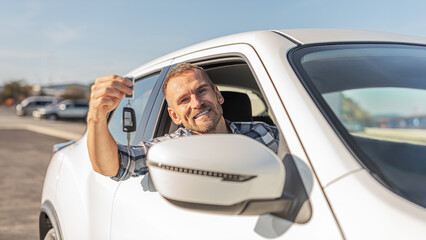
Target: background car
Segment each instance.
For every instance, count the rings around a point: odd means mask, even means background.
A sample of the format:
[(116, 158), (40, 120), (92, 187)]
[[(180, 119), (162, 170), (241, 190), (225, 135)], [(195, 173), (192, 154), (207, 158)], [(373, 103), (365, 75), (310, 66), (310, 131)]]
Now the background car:
[(58, 102), (58, 99), (54, 97), (48, 96), (33, 96), (25, 99), (20, 103), (16, 105), (16, 114), (19, 116), (32, 115), (32, 112), (40, 108), (50, 104)]
[[(126, 76), (135, 77), (135, 97), (131, 103), (136, 112), (137, 130), (131, 134), (131, 145), (172, 132), (177, 128), (168, 116), (166, 103), (161, 88), (166, 75), (176, 63), (189, 62), (203, 67), (224, 96), (224, 117), (233, 121), (265, 121), (278, 127), (280, 134), (278, 155), (259, 143), (239, 135), (206, 135), (175, 139), (156, 144), (148, 154), (149, 173), (120, 182), (116, 182), (93, 171), (87, 151), (87, 133), (78, 141), (57, 145), (45, 177), (39, 222), (41, 240), (50, 231), (55, 233), (58, 239), (203, 239), (421, 239), (426, 235), (426, 160), (425, 118), (426, 114), (426, 38), (367, 31), (318, 29), (262, 31), (232, 35), (197, 44), (162, 57), (132, 71)], [(128, 104), (124, 99), (109, 117), (109, 131), (118, 143), (127, 144), (126, 135), (122, 130), (122, 108)]]
[(50, 120), (65, 119), (85, 119), (88, 111), (89, 105), (87, 101), (83, 100), (66, 100), (56, 103), (40, 108), (33, 112), (33, 116), (37, 118), (46, 118)]

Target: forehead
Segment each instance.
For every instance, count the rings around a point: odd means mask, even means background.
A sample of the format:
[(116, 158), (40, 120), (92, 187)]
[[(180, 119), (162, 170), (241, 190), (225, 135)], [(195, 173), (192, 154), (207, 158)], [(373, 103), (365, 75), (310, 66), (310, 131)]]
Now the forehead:
[(188, 70), (184, 71), (180, 74), (174, 77), (170, 78), (168, 82), (166, 92), (167, 90), (167, 95), (175, 95), (174, 93), (180, 92), (178, 93), (180, 93), (198, 88), (200, 85), (209, 84), (210, 83), (208, 79), (206, 77), (201, 71), (197, 69), (192, 69), (194, 70)]

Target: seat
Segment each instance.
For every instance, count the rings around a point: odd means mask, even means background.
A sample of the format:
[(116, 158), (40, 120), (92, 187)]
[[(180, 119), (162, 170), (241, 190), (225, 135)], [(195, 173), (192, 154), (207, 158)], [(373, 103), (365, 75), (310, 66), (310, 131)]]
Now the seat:
[(238, 92), (222, 91), (221, 93), (225, 100), (222, 105), (223, 111), (223, 115), (225, 119), (235, 122), (249, 122), (253, 121), (252, 112), (251, 102), (247, 94)]
[[(247, 94), (243, 93), (235, 92), (223, 91), (221, 93), (225, 100), (222, 105), (223, 111), (223, 115), (225, 119), (235, 122), (249, 122), (253, 121), (251, 103), (249, 98)], [(179, 126), (178, 126), (172, 121), (168, 115), (167, 111), (164, 111), (164, 116), (165, 122), (164, 126), (169, 126), (167, 127), (159, 127), (164, 130), (160, 134), (172, 133), (177, 130)], [(167, 109), (167, 106), (164, 108)]]

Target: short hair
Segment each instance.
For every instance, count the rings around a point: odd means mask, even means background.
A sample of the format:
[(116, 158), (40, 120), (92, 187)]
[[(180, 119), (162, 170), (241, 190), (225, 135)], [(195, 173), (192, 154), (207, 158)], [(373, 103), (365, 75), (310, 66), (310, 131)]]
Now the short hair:
[(213, 87), (213, 83), (206, 72), (202, 67), (189, 63), (184, 62), (184, 63), (177, 64), (177, 65), (170, 70), (166, 77), (163, 85), (162, 88), (163, 95), (166, 96), (166, 90), (169, 80), (174, 77), (178, 76), (184, 72), (185, 71), (190, 70), (192, 71), (196, 69), (200, 70), (202, 73), (206, 78), (212, 87)]

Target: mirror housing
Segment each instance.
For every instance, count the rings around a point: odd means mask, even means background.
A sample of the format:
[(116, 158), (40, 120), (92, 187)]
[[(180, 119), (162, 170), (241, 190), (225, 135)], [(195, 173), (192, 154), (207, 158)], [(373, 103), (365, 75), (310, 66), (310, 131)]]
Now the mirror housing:
[(297, 201), (293, 198), (287, 197), (283, 194), (286, 178), (286, 171), (282, 160), (272, 151), (262, 144), (246, 136), (233, 134), (209, 134), (178, 138), (159, 143), (151, 147), (148, 153), (147, 160), (149, 171), (156, 189), (164, 198), (174, 205), (187, 209), (213, 213), (237, 215), (260, 215), (270, 213), (280, 213), (275, 215), (286, 219), (286, 213), (293, 212)]

